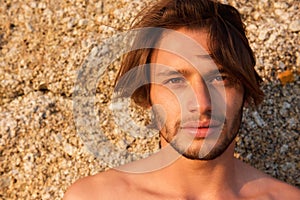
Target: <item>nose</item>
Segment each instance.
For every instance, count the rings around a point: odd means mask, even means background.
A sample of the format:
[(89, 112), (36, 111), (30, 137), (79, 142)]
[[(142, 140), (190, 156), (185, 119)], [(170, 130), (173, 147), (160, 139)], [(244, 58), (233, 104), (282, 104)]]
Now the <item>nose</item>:
[(198, 80), (191, 83), (191, 86), (187, 96), (187, 107), (189, 112), (197, 112), (200, 114), (206, 113), (209, 111), (211, 111), (211, 96), (208, 88), (204, 80)]

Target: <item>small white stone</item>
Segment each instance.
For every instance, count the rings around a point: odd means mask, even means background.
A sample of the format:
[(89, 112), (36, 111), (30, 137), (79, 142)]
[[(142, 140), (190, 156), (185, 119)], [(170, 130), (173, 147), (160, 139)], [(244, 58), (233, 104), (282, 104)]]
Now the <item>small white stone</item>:
[(253, 15), (254, 20), (258, 20), (260, 18), (261, 14), (258, 12), (254, 12)]
[(34, 29), (30, 23), (25, 23), (26, 28), (29, 32), (33, 32), (34, 30)]
[(250, 31), (256, 31), (257, 30), (257, 26), (253, 24), (251, 24), (247, 26), (247, 29)]
[(47, 6), (45, 2), (39, 2), (38, 7), (40, 9), (45, 9)]
[(76, 19), (74, 18), (70, 18), (67, 24), (67, 28), (70, 29), (74, 28), (72, 27), (75, 26), (76, 22)]
[(295, 118), (292, 118), (287, 121), (288, 125), (289, 130), (290, 129), (298, 127), (297, 126), (297, 120), (296, 122)]
[(31, 2), (29, 3), (31, 4), (29, 4), (31, 8), (36, 8), (37, 6), (37, 2), (33, 1)]
[(91, 51), (89, 56), (92, 57), (96, 57), (97, 54), (99, 50), (97, 46), (93, 47), (93, 49)]
[(300, 67), (300, 53), (298, 52), (296, 52), (296, 58), (297, 56), (296, 62), (296, 66)]
[(291, 104), (287, 102), (284, 102), (282, 107), (285, 109), (290, 109), (291, 108)]
[(267, 30), (264, 30), (264, 29), (260, 31), (258, 38), (259, 40), (264, 41), (266, 39), (268, 31), (267, 33)]
[(127, 105), (121, 102), (114, 102), (110, 104), (109, 107), (110, 110), (114, 111), (118, 110), (122, 110), (124, 107), (125, 106)]
[[(273, 42), (275, 41), (277, 37), (276, 36), (275, 34), (271, 34), (267, 42), (268, 44), (273, 46)], [(275, 47), (273, 47), (273, 48), (274, 48)]]
[(283, 10), (279, 9), (275, 9), (274, 13), (278, 16), (282, 15), (283, 14)]
[(274, 13), (282, 20), (287, 22), (289, 20), (290, 16), (288, 12), (286, 12), (281, 9), (275, 9)]
[(287, 3), (283, 2), (275, 2), (274, 5), (275, 9), (276, 8), (284, 9), (289, 7), (289, 5)]
[(42, 194), (42, 199), (51, 199), (51, 195), (48, 193), (44, 193), (46, 194)]
[(259, 127), (264, 127), (266, 124), (257, 111), (253, 111), (255, 112), (252, 112), (252, 115), (256, 123)]
[(280, 153), (285, 153), (289, 148), (290, 147), (286, 144), (283, 144), (280, 149)]
[(289, 26), (289, 29), (294, 32), (300, 31), (300, 19), (297, 20), (293, 21), (292, 21)]
[(284, 70), (285, 66), (285, 65), (281, 60), (279, 63), (279, 68), (283, 70)]
[(78, 24), (80, 27), (85, 26), (88, 24), (88, 20), (86, 19), (80, 19), (78, 23)]
[(68, 155), (72, 156), (75, 151), (75, 148), (71, 145), (67, 143), (64, 145), (64, 150)]

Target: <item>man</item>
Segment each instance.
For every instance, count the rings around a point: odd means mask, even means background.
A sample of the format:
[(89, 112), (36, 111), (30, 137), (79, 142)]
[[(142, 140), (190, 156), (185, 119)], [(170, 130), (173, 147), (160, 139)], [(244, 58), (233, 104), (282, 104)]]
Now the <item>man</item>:
[[(162, 0), (150, 8), (139, 17), (133, 28), (156, 27), (152, 29), (145, 29), (139, 33), (133, 46), (134, 50), (125, 57), (120, 70), (116, 89), (123, 96), (133, 93), (132, 97), (136, 103), (146, 108), (152, 107), (155, 117), (155, 123), (160, 132), (162, 152), (145, 159), (128, 164), (78, 181), (70, 187), (65, 196), (64, 200), (89, 199), (299, 199), (300, 193), (298, 189), (272, 178), (234, 158), (233, 154), (235, 144), (234, 140), (240, 125), (243, 106), (257, 106), (262, 100), (263, 94), (259, 87), (260, 79), (254, 69), (255, 61), (252, 51), (249, 46), (238, 11), (230, 6), (208, 0)], [(135, 48), (145, 43), (156, 48)]]

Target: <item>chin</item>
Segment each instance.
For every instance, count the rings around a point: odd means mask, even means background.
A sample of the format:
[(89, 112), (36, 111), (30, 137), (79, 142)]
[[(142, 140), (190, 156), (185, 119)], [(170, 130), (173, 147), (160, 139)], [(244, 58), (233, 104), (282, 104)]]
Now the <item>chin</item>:
[(213, 160), (221, 156), (228, 148), (232, 143), (235, 137), (230, 137), (232, 138), (225, 138), (227, 139), (222, 138), (221, 141), (212, 144), (206, 143), (199, 144), (199, 142), (195, 141), (191, 144), (185, 144), (179, 143), (175, 140), (170, 143), (171, 146), (179, 153), (186, 158), (193, 160), (203, 160), (207, 161), (209, 160)]

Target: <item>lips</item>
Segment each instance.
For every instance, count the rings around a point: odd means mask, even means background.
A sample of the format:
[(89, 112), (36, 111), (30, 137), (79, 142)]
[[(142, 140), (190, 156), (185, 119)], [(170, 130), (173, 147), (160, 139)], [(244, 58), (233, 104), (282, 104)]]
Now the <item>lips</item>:
[(184, 123), (181, 127), (181, 130), (190, 134), (196, 138), (204, 138), (213, 133), (219, 130), (222, 124), (219, 122), (214, 120), (210, 120), (208, 121), (200, 121), (202, 122), (193, 121)]

